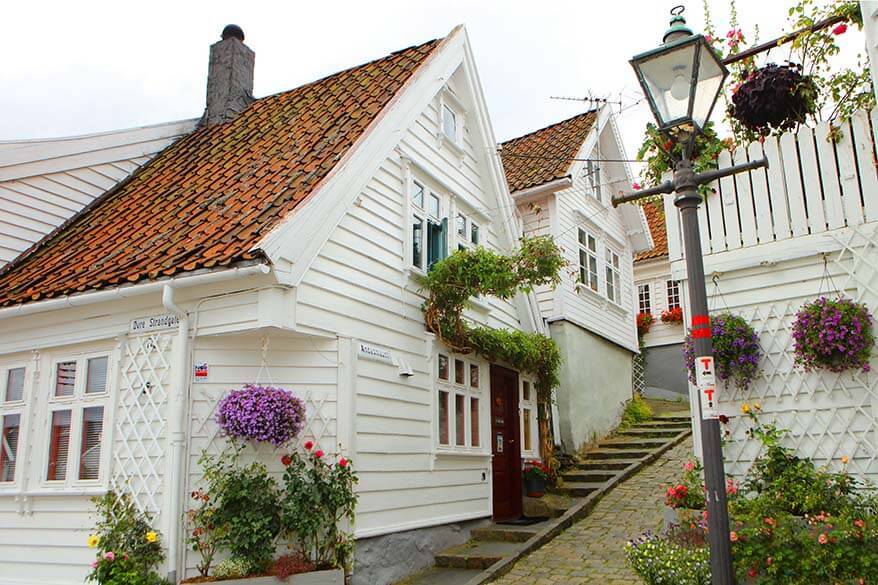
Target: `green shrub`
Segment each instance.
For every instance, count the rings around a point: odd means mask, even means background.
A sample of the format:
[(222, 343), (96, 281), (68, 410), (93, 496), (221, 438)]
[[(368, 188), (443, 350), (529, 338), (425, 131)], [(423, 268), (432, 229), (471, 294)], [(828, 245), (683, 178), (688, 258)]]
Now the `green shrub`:
[(634, 424), (647, 421), (653, 419), (653, 411), (649, 405), (639, 394), (635, 394), (633, 398), (627, 403), (623, 411), (620, 427), (626, 428)]
[(648, 534), (643, 537), (626, 544), (625, 551), (628, 563), (637, 574), (641, 576), (646, 585), (711, 585), (709, 548), (702, 547), (689, 548)]
[(247, 576), (251, 571), (251, 563), (246, 559), (238, 557), (234, 557), (218, 562), (213, 569), (213, 575), (217, 580), (232, 579), (238, 579)]

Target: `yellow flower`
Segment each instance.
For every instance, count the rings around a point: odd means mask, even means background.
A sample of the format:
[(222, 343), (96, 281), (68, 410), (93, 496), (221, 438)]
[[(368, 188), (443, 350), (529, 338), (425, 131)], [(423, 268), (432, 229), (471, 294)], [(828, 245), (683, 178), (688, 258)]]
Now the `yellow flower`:
[(743, 403), (741, 406), (741, 410), (743, 414), (748, 414), (750, 411), (750, 405), (747, 403)]
[(150, 531), (146, 533), (146, 540), (151, 543), (153, 543), (157, 541), (157, 533), (154, 531)]
[(845, 455), (841, 457), (841, 461), (845, 466), (849, 461), (849, 460), (848, 456)]
[(94, 548), (98, 545), (100, 540), (98, 536), (96, 535), (90, 535), (87, 540), (87, 544), (89, 548)]

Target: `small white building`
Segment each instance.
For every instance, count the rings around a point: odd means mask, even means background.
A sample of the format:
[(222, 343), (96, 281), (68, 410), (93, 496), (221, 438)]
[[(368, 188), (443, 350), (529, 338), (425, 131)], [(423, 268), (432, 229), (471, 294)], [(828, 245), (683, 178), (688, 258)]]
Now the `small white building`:
[(548, 323), (552, 338), (559, 344), (564, 360), (560, 374), (561, 384), (557, 392), (561, 444), (570, 452), (613, 429), (624, 405), (632, 396), (632, 357), (639, 352), (635, 321), (637, 305), (633, 283), (632, 256), (653, 247), (642, 208), (628, 204), (614, 210), (610, 198), (631, 187), (632, 181), (624, 153), (611, 110), (607, 107), (579, 115), (501, 144), (501, 152), (507, 180), (522, 218), (525, 235), (552, 235), (568, 262), (561, 285), (553, 289), (545, 287), (536, 291), (541, 314)]
[[(433, 551), (466, 539), (471, 521), (519, 516), (521, 508), (521, 458), (538, 456), (535, 393), (527, 376), (475, 356), (453, 355), (424, 330), (418, 276), (450, 250), (477, 245), (512, 251), (520, 235), (514, 204), (508, 193), (466, 31), (460, 26), (448, 35), (274, 96), (252, 99), (253, 52), (234, 34), (210, 48), (224, 58), (211, 59), (207, 110), (200, 124), (0, 271), (0, 421), (3, 445), (0, 466), (0, 585), (81, 583), (94, 554), (84, 545), (91, 526), (89, 497), (114, 488), (130, 491), (139, 505), (153, 514), (168, 546), (166, 570), (171, 578), (193, 575), (195, 559), (183, 544), (185, 495), (200, 483), (197, 461), (203, 449), (218, 453), (225, 444), (214, 422), (214, 407), (226, 392), (248, 382), (268, 382), (290, 389), (307, 403), (307, 427), (300, 438), (351, 459), (360, 478), (356, 530), (359, 541), (354, 583), (384, 584), (432, 562)], [(468, 309), (467, 318), (495, 327), (542, 331), (543, 323), (532, 295), (505, 301), (486, 297)], [(618, 344), (628, 354), (634, 351), (630, 285), (618, 285), (620, 298)], [(630, 280), (630, 248), (625, 238), (618, 243), (618, 270)], [(262, 447), (254, 455), (279, 472), (278, 452)], [(614, 234), (622, 233), (621, 219), (610, 219)]]
[(653, 320), (648, 332), (641, 336), (641, 356), (635, 364), (635, 378), (643, 394), (648, 397), (675, 400), (688, 400), (688, 386), (687, 377), (682, 366), (682, 346), (686, 330), (682, 321), (662, 317), (682, 308), (683, 292), (679, 281), (671, 277), (671, 265), (668, 254), (668, 246), (664, 210), (660, 204), (646, 202), (643, 206), (654, 245), (652, 249), (636, 255), (634, 261), (634, 284), (636, 289), (638, 314), (651, 315)]

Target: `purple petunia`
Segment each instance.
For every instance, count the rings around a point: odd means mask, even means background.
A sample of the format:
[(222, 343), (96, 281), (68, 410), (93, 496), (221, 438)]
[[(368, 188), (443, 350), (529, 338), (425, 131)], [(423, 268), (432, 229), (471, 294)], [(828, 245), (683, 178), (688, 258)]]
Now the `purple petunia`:
[[(711, 336), (713, 344), (713, 353), (717, 378), (722, 381), (733, 380), (741, 390), (746, 390), (754, 379), (762, 354), (757, 335), (749, 324), (742, 317), (728, 313), (711, 316)], [(695, 384), (695, 351), (694, 342), (690, 334), (685, 339), (683, 349), (684, 357), (689, 373), (689, 379)]]
[(216, 421), (226, 436), (235, 439), (247, 439), (260, 442), (268, 442), (276, 446), (286, 444), (298, 435), (305, 423), (305, 404), (290, 392), (281, 388), (250, 384), (246, 384), (240, 389), (231, 391), (219, 403), (216, 414)]
[(858, 303), (849, 298), (830, 299), (822, 297), (803, 305), (797, 313), (792, 332), (794, 344), (795, 361), (806, 371), (824, 369), (834, 372), (841, 372), (848, 369), (861, 369), (864, 373), (870, 370), (869, 361), (874, 343), (872, 328), (872, 317), (865, 304)]

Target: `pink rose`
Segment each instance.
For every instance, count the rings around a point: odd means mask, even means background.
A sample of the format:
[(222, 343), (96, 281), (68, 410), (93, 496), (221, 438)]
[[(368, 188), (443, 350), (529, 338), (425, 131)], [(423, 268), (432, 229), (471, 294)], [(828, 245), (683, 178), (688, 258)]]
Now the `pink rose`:
[(690, 461), (689, 461), (684, 464), (684, 470), (688, 472), (688, 471), (692, 471), (694, 468), (694, 463)]
[(825, 544), (828, 542), (828, 538), (826, 534), (825, 533), (821, 533), (818, 538), (818, 542), (821, 544)]
[(349, 463), (349, 461), (343, 457), (339, 460), (338, 465), (341, 467), (347, 467)]
[(104, 553), (104, 558), (109, 561), (111, 561), (111, 562), (115, 560), (115, 555), (113, 551), (106, 551), (108, 552)]
[(642, 187), (638, 182), (634, 182), (632, 185), (633, 190), (641, 190), (642, 188)]
[(98, 560), (96, 559), (90, 563), (91, 568), (94, 569), (96, 568), (98, 564)]

